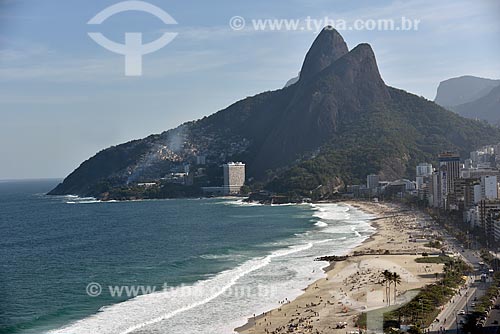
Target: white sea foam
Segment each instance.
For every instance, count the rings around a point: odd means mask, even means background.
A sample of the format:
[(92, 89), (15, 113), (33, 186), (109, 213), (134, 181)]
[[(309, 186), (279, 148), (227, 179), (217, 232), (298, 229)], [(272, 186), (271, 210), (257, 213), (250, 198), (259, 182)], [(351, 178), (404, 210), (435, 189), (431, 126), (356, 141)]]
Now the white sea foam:
[[(267, 245), (281, 248), (265, 256), (252, 259), (245, 262), (233, 269), (222, 272), (215, 276), (186, 287), (137, 297), (125, 302), (105, 307), (96, 314), (49, 333), (58, 334), (110, 334), (157, 333), (226, 334), (233, 333), (233, 329), (244, 324), (247, 318), (253, 314), (258, 314), (278, 306), (278, 301), (287, 298), (291, 300), (302, 293), (302, 289), (325, 275), (321, 269), (326, 263), (312, 261), (316, 257), (326, 255), (342, 255), (365, 240), (373, 230), (368, 222), (369, 216), (357, 210), (341, 204), (320, 204), (312, 206), (315, 215), (323, 215), (316, 223), (318, 228), (299, 234), (294, 237)], [(236, 297), (230, 293), (242, 289), (254, 289), (260, 286), (267, 286), (273, 294), (264, 296), (251, 294)], [(208, 259), (216, 259), (222, 255), (206, 254), (201, 257)]]
[(332, 204), (315, 204), (311, 206), (315, 211), (313, 216), (323, 220), (348, 220), (350, 217), (350, 207), (344, 205)]
[(238, 199), (236, 200), (230, 200), (226, 201), (218, 202), (218, 204), (228, 205), (237, 206), (261, 206), (265, 205), (260, 203), (254, 202), (247, 202), (242, 199)]
[(328, 224), (322, 221), (317, 221), (319, 222), (315, 223), (315, 226), (320, 227), (327, 227), (328, 225)]
[(81, 197), (74, 195), (64, 195), (62, 197), (66, 204), (85, 204), (98, 203), (102, 202), (102, 201), (95, 199), (97, 198), (91, 197)]
[[(236, 283), (239, 279), (252, 272), (267, 266), (273, 259), (310, 249), (314, 244), (308, 243), (276, 251), (265, 257), (250, 260), (234, 269), (222, 272), (212, 279), (199, 282), (191, 286), (163, 292), (139, 296), (128, 301), (104, 308), (99, 313), (58, 330), (48, 332), (54, 334), (73, 333), (77, 334), (90, 333), (110, 334), (115, 333), (126, 334), (171, 318), (179, 314), (205, 304), (222, 295)], [(188, 289), (194, 291), (186, 291)]]
[(200, 258), (207, 260), (237, 260), (245, 257), (241, 254), (203, 254), (205, 255), (200, 255)]

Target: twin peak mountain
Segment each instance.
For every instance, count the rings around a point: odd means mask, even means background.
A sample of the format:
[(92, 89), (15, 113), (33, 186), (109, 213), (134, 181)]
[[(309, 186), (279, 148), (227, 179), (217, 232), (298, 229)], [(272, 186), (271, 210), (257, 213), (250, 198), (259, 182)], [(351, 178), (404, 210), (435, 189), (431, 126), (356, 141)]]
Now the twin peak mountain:
[[(415, 164), (424, 161), (432, 162), (440, 151), (451, 150), (467, 153), (480, 146), (500, 141), (500, 130), (483, 123), (463, 118), (421, 97), (387, 86), (381, 78), (374, 53), (369, 44), (360, 44), (350, 51), (342, 37), (335, 29), (326, 26), (316, 38), (306, 56), (297, 82), (282, 89), (262, 93), (239, 101), (225, 109), (202, 119), (184, 124), (166, 132), (105, 149), (83, 163), (50, 193), (100, 197), (112, 187), (122, 187), (135, 182), (156, 180), (199, 155), (204, 155), (214, 167), (231, 160), (245, 161), (249, 183), (261, 183), (267, 189), (281, 193), (307, 195), (321, 186), (321, 197), (327, 197), (347, 183), (363, 182), (367, 174), (375, 173), (386, 179), (413, 176)], [(217, 180), (205, 180), (205, 185), (216, 185)]]

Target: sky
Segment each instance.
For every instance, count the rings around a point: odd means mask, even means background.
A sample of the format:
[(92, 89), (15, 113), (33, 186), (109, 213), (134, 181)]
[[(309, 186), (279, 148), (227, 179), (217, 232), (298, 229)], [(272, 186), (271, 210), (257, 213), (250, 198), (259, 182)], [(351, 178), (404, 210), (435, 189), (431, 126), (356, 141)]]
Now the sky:
[[(128, 11), (113, 15), (99, 25), (87, 25), (88, 21), (105, 8), (121, 1), (113, 0), (0, 0), (0, 179), (45, 178), (63, 178), (98, 151), (108, 147), (170, 129), (182, 123), (209, 115), (243, 98), (265, 91), (278, 89), (298, 73), (307, 50), (318, 33), (318, 27), (328, 19), (335, 24), (351, 49), (360, 43), (370, 43), (374, 50), (382, 77), (387, 84), (433, 100), (440, 81), (463, 74), (500, 79), (500, 2), (493, 0), (462, 1), (458, 0), (376, 1), (338, 0), (212, 0), (148, 0), (170, 15), (178, 24), (166, 24), (148, 12)], [(116, 43), (125, 43), (125, 32), (140, 32), (144, 43), (152, 42), (167, 32), (174, 32), (178, 35), (163, 48), (142, 57), (142, 76), (125, 76), (125, 57), (105, 49), (89, 37), (88, 32), (99, 32)], [(349, 29), (358, 19), (362, 22), (391, 19), (398, 25), (402, 18), (419, 21), (417, 30)], [(298, 20), (301, 28), (255, 29), (254, 20)], [(239, 17), (245, 19), (246, 26), (237, 25)], [(306, 19), (314, 23), (305, 26)]]

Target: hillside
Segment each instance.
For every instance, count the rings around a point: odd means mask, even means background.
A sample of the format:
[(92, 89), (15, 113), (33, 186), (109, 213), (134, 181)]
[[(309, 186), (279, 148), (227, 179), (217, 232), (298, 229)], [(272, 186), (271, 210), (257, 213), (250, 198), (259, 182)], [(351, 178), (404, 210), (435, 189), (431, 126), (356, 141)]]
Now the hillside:
[[(367, 173), (378, 173), (388, 179), (411, 175), (417, 162), (432, 161), (441, 150), (457, 150), (465, 153), (485, 144), (500, 142), (500, 130), (479, 122), (463, 118), (427, 100), (386, 85), (380, 75), (374, 53), (370, 45), (362, 43), (349, 51), (340, 34), (333, 29), (325, 28), (316, 39), (306, 56), (297, 82), (280, 90), (262, 93), (242, 100), (217, 113), (194, 122), (189, 122), (169, 131), (107, 149), (86, 161), (49, 194), (70, 194), (101, 197), (112, 189), (127, 187), (141, 181), (158, 180), (168, 173), (181, 169), (184, 163), (194, 163), (196, 156), (202, 155), (207, 157), (207, 177), (195, 182), (194, 187), (205, 185), (220, 185), (219, 164), (232, 160), (241, 160), (247, 164), (247, 179), (252, 186), (259, 184), (276, 192), (306, 195), (320, 186), (322, 192), (330, 193), (347, 182), (363, 179)], [(179, 192), (176, 188), (175, 195), (195, 195), (196, 191)], [(175, 196), (165, 189), (160, 197)]]
[(460, 115), (464, 117), (475, 119), (484, 120), (488, 122), (493, 125), (500, 126), (500, 85), (491, 90), (488, 94), (478, 99), (471, 102), (452, 107), (451, 110), (455, 111)]

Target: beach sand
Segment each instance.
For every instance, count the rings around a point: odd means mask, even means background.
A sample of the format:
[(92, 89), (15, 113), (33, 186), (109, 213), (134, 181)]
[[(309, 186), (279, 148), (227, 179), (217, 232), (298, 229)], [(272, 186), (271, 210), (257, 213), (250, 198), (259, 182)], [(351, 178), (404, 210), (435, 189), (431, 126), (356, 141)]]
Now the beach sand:
[[(350, 255), (360, 252), (373, 254), (350, 257), (344, 261), (332, 263), (325, 268), (326, 276), (307, 287), (302, 295), (292, 301), (279, 301), (276, 309), (249, 319), (247, 324), (235, 330), (241, 334), (270, 333), (344, 333), (356, 330), (355, 323), (361, 313), (387, 306), (386, 289), (380, 274), (385, 270), (398, 273), (401, 277), (401, 284), (397, 286), (397, 295), (396, 304), (401, 304), (410, 300), (414, 294), (405, 292), (417, 289), (435, 281), (435, 273), (443, 270), (442, 265), (434, 264), (419, 264), (414, 261), (423, 252), (436, 251), (425, 247), (421, 244), (409, 241), (410, 237), (421, 233), (418, 222), (423, 222), (428, 218), (420, 212), (404, 210), (398, 205), (366, 202), (345, 202), (345, 203), (376, 216), (372, 223), (377, 230), (373, 235), (362, 244), (351, 251)], [(335, 328), (339, 322), (346, 322), (348, 327), (340, 329)], [(391, 305), (394, 304), (394, 288), (392, 285), (390, 296)], [(386, 249), (390, 255), (384, 255)]]

